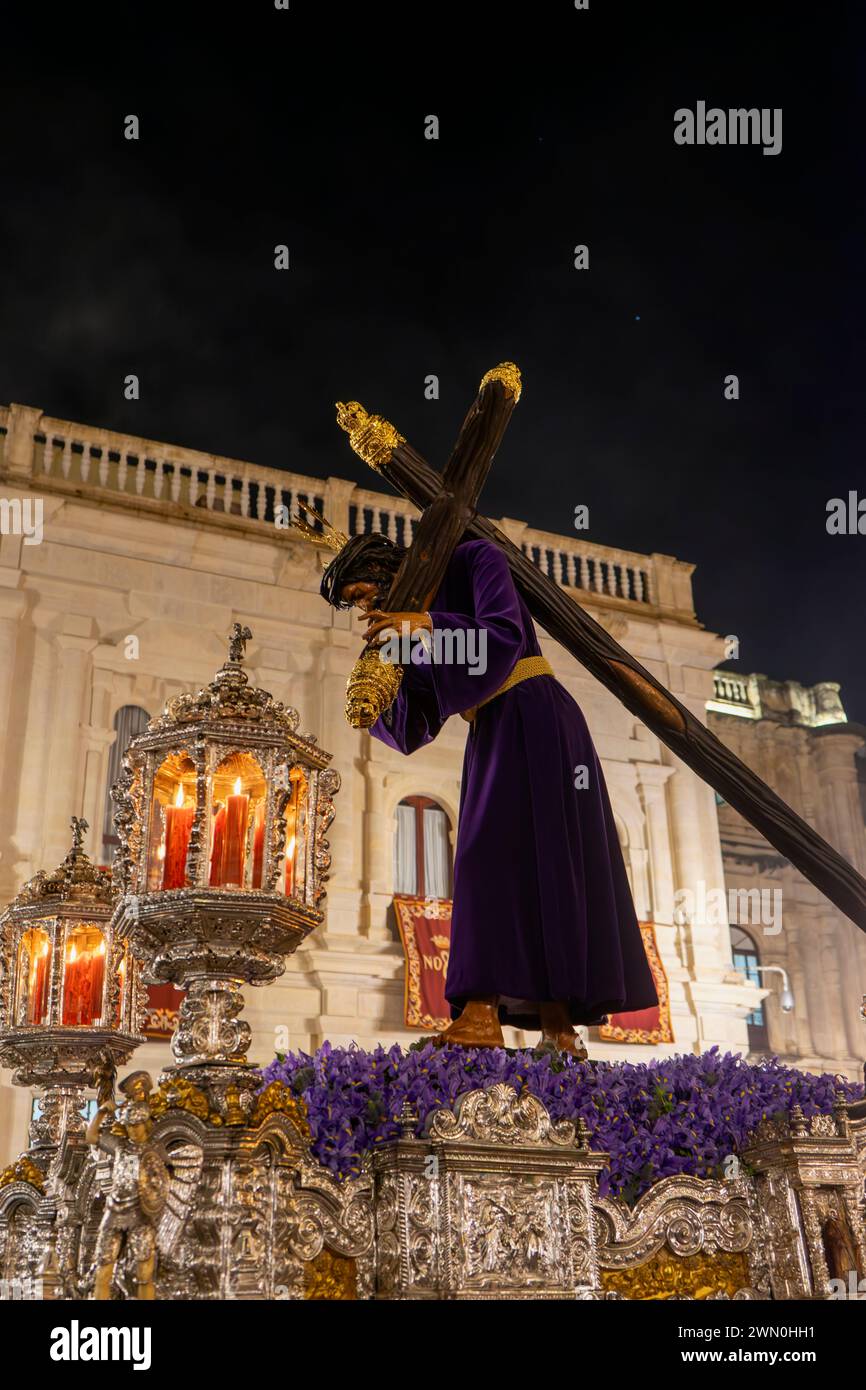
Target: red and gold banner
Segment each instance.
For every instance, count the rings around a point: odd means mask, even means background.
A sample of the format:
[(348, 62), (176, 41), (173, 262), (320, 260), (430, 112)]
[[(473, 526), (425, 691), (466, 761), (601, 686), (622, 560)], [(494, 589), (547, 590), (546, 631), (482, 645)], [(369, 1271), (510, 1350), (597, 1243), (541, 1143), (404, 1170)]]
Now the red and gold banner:
[(404, 1006), (404, 1019), (406, 1027), (440, 1031), (450, 1023), (451, 1017), (444, 990), (450, 945), (452, 902), (444, 899), (422, 899), (401, 895), (394, 898), (395, 911), (406, 960)]
[(147, 985), (147, 1008), (145, 1025), (143, 1031), (146, 1037), (153, 1040), (165, 1040), (171, 1037), (177, 1022), (179, 1008), (186, 991), (177, 990), (172, 984)]
[(640, 928), (648, 962), (652, 972), (658, 998), (658, 1005), (650, 1009), (611, 1015), (607, 1023), (599, 1027), (599, 1039), (603, 1041), (652, 1045), (664, 1042), (674, 1042), (670, 1011), (668, 982), (658, 951), (653, 923), (640, 922)]

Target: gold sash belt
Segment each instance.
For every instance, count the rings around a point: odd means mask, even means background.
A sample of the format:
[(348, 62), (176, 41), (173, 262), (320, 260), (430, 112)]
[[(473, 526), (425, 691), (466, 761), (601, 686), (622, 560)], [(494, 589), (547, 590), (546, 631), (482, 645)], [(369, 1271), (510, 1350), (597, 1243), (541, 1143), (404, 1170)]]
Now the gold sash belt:
[(462, 712), (461, 717), (469, 722), (473, 721), (478, 710), (518, 684), (537, 676), (544, 675), (554, 676), (553, 668), (546, 658), (539, 656), (519, 659), (508, 677), (499, 689), (472, 709)]

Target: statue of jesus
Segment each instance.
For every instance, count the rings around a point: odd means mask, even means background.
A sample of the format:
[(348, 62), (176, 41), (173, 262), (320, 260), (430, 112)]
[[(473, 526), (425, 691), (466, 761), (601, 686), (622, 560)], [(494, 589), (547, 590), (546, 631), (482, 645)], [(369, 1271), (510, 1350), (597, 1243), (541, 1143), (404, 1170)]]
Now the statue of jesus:
[[(582, 713), (541, 655), (532, 619), (514, 584), (505, 555), (491, 541), (466, 539), (455, 548), (429, 612), (385, 612), (382, 605), (407, 551), (377, 532), (349, 540), (324, 572), (320, 592), (334, 607), (362, 609), (367, 641), (381, 645), (398, 633), (474, 632), (475, 642), (431, 642), (427, 660), (407, 664), (398, 696), (369, 731), (385, 744), (407, 755), (435, 739), (450, 715), (462, 714), (470, 723), (464, 759), (454, 873), (452, 939), (445, 989), (453, 1020), (440, 1036), (444, 1042), (473, 1047), (503, 1046), (502, 1024), (541, 1031), (543, 1044), (580, 1056), (574, 1024), (596, 1025), (610, 1013), (654, 1007), (657, 997), (636, 917), (602, 769)], [(462, 648), (473, 652), (472, 663), (452, 659)], [(486, 665), (476, 658), (486, 647)]]

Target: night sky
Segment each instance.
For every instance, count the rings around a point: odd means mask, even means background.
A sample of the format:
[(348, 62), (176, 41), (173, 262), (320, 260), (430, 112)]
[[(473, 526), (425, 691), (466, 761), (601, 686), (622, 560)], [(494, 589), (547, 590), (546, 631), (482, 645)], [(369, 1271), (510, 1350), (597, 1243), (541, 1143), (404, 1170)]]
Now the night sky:
[[(482, 497), (483, 511), (569, 534), (576, 504), (590, 506), (589, 540), (694, 561), (697, 615), (709, 629), (740, 636), (739, 670), (784, 678), (839, 681), (849, 718), (866, 723), (866, 668), (862, 631), (866, 535), (828, 536), (826, 501), (866, 487), (863, 459), (864, 179), (863, 35), (855, 6), (714, 5), (702, 19), (692, 6), (540, 3), (530, 7), (342, 5), (293, 1), (287, 14), (269, 2), (225, 7), (115, 5), (89, 34), (76, 11), (41, 7), (33, 21), (7, 19), (0, 93), (0, 401), (38, 405), (49, 414), (305, 473), (378, 485), (334, 424), (333, 400), (354, 398), (390, 419), (429, 460), (441, 467), (484, 370), (507, 357), (521, 365), (525, 390)], [(677, 147), (673, 138), (675, 109), (707, 105), (783, 108), (783, 150), (774, 158), (755, 147)], [(124, 401), (123, 378), (140, 376), (141, 400)], [(590, 270), (573, 269), (573, 247), (589, 244)], [(275, 244), (290, 246), (291, 269), (274, 269)], [(726, 374), (739, 375), (740, 400), (724, 400)], [(140, 117), (141, 139), (123, 139), (127, 114)], [(424, 378), (439, 376), (440, 400), (424, 400)], [(426, 115), (440, 117), (440, 140), (424, 139)]]

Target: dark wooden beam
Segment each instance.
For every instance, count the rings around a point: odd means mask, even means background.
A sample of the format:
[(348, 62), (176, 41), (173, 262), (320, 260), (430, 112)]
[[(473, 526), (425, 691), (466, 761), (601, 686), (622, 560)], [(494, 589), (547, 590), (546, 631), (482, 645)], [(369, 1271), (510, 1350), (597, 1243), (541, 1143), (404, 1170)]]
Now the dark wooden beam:
[[(504, 552), (517, 587), (536, 621), (583, 665), (678, 756), (765, 836), (801, 873), (862, 930), (866, 931), (866, 880), (807, 823), (581, 608), (574, 596), (550, 580), (487, 518), (477, 515), (466, 522), (466, 534), (495, 542)], [(425, 510), (442, 490), (442, 479), (412, 447), (402, 440), (377, 461), (377, 469), (403, 497)]]

